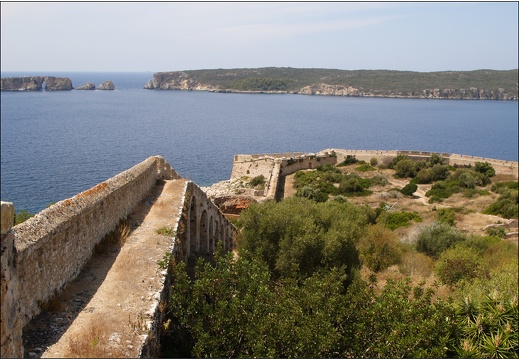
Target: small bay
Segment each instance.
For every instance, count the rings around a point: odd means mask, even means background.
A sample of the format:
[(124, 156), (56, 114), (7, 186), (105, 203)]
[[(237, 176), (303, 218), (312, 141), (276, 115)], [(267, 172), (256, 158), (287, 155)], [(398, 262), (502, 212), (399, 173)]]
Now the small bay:
[(17, 210), (39, 211), (51, 203), (70, 197), (105, 180), (153, 155), (163, 155), (181, 176), (190, 178), (202, 187), (229, 178), (234, 154), (250, 154), (296, 152), (315, 152), (325, 149), (417, 150), (464, 154), (506, 160), (518, 161), (518, 103), (514, 101), (472, 101), (336, 97), (272, 94), (228, 94), (187, 91), (158, 91), (142, 89), (153, 73), (2, 73), (2, 77), (29, 75), (65, 76), (71, 78), (74, 88), (91, 81), (97, 86), (105, 80), (113, 80), (115, 91), (1, 92), (1, 199), (14, 203)]

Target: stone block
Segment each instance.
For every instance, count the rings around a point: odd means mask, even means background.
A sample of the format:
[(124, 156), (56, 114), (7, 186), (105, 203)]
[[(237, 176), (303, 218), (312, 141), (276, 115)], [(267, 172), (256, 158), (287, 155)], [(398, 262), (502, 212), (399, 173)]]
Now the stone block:
[(9, 202), (6, 202), (2, 201), (1, 204), (1, 234), (4, 234), (8, 232), (12, 227), (14, 223), (14, 204)]

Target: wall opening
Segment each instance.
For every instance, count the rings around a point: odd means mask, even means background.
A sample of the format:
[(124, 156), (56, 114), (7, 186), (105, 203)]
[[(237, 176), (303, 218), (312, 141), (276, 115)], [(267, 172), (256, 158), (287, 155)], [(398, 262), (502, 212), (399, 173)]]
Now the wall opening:
[(198, 247), (196, 248), (201, 251), (202, 249), (207, 252), (208, 244), (208, 228), (207, 211), (203, 209), (200, 220), (200, 243)]
[(198, 246), (198, 242), (197, 219), (196, 198), (192, 196), (191, 203), (189, 214), (189, 235), (188, 239), (189, 243), (188, 248), (188, 252), (187, 257), (191, 254), (195, 254)]

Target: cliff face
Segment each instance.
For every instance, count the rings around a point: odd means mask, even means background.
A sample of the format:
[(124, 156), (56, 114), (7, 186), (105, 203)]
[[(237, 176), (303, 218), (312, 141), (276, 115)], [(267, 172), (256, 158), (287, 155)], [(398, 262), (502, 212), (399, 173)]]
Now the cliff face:
[(160, 72), (154, 74), (153, 80), (151, 80), (143, 87), (146, 89), (169, 90), (188, 90), (211, 91), (215, 91), (219, 90), (219, 85), (202, 84), (190, 77), (189, 73), (183, 72)]
[[(355, 71), (315, 69), (269, 68), (260, 69), (208, 70), (198, 70), (155, 73), (152, 79), (143, 87), (147, 89), (168, 90), (197, 90), (217, 92), (238, 92), (283, 93), (313, 95), (371, 97), (442, 99), (505, 100), (517, 100), (517, 89), (516, 70), (506, 71), (484, 70), (461, 72), (415, 73), (409, 72), (366, 70)], [(245, 80), (256, 80), (260, 83), (281, 81), (287, 85), (284, 89), (270, 90), (259, 88), (243, 92), (238, 85)]]
[(350, 96), (375, 97), (408, 98), (443, 99), (463, 99), (486, 100), (517, 100), (517, 97), (510, 96), (501, 88), (493, 90), (473, 88), (465, 89), (425, 89), (420, 92), (398, 92), (375, 90), (362, 91), (353, 87), (349, 87), (320, 83), (304, 87), (296, 93), (308, 95)]
[(65, 91), (73, 89), (71, 80), (68, 78), (62, 78), (47, 76), (35, 76), (33, 77), (25, 77), (3, 78), (1, 80), (1, 91), (41, 91), (43, 88), (43, 83), (45, 83), (45, 91)]

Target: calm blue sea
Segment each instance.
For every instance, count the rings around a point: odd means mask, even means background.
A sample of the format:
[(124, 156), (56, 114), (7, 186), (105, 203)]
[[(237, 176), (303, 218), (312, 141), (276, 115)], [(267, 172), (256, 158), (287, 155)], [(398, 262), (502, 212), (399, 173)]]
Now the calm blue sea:
[(179, 174), (203, 186), (229, 178), (234, 154), (289, 152), (316, 152), (327, 148), (352, 149), (424, 150), (438, 152), (456, 153), (518, 161), (518, 102), (357, 98), (259, 94), (221, 94), (204, 92), (156, 91), (142, 89), (153, 73), (28, 73), (2, 73), (2, 77), (26, 75), (52, 75), (70, 77), (75, 87), (91, 82), (97, 85), (106, 80), (113, 80), (116, 91), (75, 91), (65, 92), (1, 93), (1, 200), (15, 203), (15, 209), (38, 212), (49, 204), (72, 196), (105, 180), (153, 155), (163, 155)]

